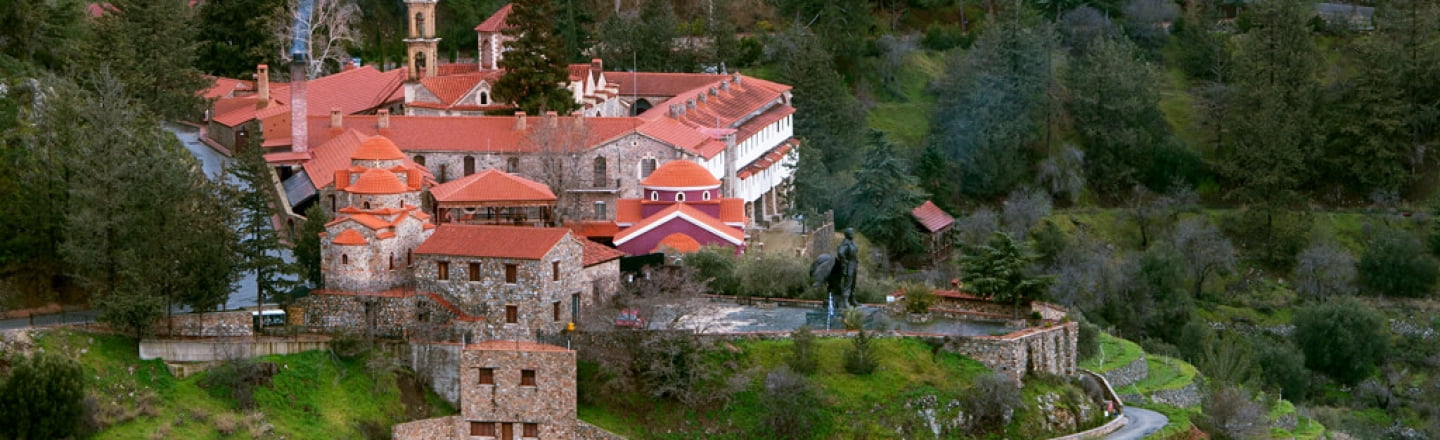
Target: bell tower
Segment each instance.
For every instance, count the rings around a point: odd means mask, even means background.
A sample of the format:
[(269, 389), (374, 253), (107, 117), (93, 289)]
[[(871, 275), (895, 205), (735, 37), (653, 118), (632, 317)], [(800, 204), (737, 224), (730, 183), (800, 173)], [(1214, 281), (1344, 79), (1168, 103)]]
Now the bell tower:
[(440, 39), (435, 36), (435, 9), (438, 0), (405, 0), (407, 12), (407, 36), (404, 40), (407, 51), (407, 66), (409, 79), (413, 82), (424, 77), (435, 76), (438, 62), (438, 43)]

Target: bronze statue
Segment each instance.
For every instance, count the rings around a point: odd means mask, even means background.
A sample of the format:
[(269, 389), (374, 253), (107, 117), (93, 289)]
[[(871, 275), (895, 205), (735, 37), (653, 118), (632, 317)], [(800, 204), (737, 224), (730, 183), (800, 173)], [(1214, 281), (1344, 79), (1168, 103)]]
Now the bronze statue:
[(858, 246), (853, 242), (854, 233), (853, 228), (847, 228), (844, 232), (845, 238), (837, 248), (835, 254), (823, 254), (817, 257), (811, 267), (812, 278), (817, 286), (825, 282), (830, 299), (841, 298), (844, 306), (855, 307), (861, 305), (854, 297), (855, 282), (858, 269)]

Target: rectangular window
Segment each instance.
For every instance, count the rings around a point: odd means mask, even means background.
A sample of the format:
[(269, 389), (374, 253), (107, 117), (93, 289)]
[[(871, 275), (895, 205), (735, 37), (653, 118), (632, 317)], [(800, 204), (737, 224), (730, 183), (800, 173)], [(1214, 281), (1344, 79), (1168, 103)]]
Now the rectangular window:
[(437, 280), (445, 280), (449, 278), (448, 269), (448, 262), (444, 261), (437, 261)]
[(536, 386), (535, 374), (535, 370), (522, 370), (521, 381), (521, 386), (529, 386), (531, 387)]
[(482, 436), (495, 437), (495, 422), (470, 422), (470, 436)]
[(607, 210), (606, 203), (602, 201), (595, 201), (594, 204), (594, 218), (599, 219), (603, 219), (607, 218)]
[(509, 324), (514, 324), (518, 322), (518, 313), (517, 306), (513, 305), (506, 305), (505, 308), (505, 322)]
[(560, 281), (560, 262), (555, 260), (552, 264), (552, 281)]
[(513, 264), (505, 264), (505, 277), (506, 282), (512, 284), (517, 282), (518, 276), (518, 269), (517, 265)]
[(552, 311), (553, 316), (553, 320), (557, 322), (561, 320), (561, 304), (559, 301), (555, 301), (552, 305), (553, 310)]
[(526, 438), (538, 438), (538, 423), (524, 423), (522, 430), (522, 436)]
[(477, 368), (478, 385), (494, 385), (494, 375), (493, 368)]
[(480, 267), (478, 263), (468, 263), (469, 281), (476, 282), (480, 281), (479, 269)]

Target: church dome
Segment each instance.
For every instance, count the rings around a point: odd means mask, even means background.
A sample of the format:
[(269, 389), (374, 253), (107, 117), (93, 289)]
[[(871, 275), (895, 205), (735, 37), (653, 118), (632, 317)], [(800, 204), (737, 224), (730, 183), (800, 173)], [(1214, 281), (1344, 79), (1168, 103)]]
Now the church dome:
[(400, 181), (396, 174), (382, 169), (366, 169), (356, 180), (354, 184), (344, 190), (351, 193), (366, 194), (395, 194), (407, 192), (408, 188), (406, 184)]
[(718, 187), (721, 183), (707, 169), (695, 162), (687, 160), (675, 160), (666, 163), (655, 170), (645, 179), (640, 183), (646, 187), (663, 188), (711, 188)]
[(374, 136), (362, 142), (351, 156), (351, 160), (401, 160), (405, 158), (404, 153), (390, 140), (383, 136)]

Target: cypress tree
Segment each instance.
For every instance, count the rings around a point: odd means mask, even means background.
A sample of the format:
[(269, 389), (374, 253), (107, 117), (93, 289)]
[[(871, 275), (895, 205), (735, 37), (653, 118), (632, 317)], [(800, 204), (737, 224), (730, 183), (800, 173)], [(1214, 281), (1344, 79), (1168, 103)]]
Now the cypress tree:
[(514, 2), (508, 19), (511, 26), (503, 30), (504, 34), (515, 39), (506, 45), (509, 50), (499, 64), (507, 73), (495, 84), (495, 98), (503, 102), (513, 102), (519, 110), (532, 114), (540, 114), (546, 111), (555, 111), (562, 115), (568, 114), (578, 107), (571, 94), (564, 86), (569, 81), (563, 42), (555, 32), (555, 6), (548, 0), (519, 0)]

